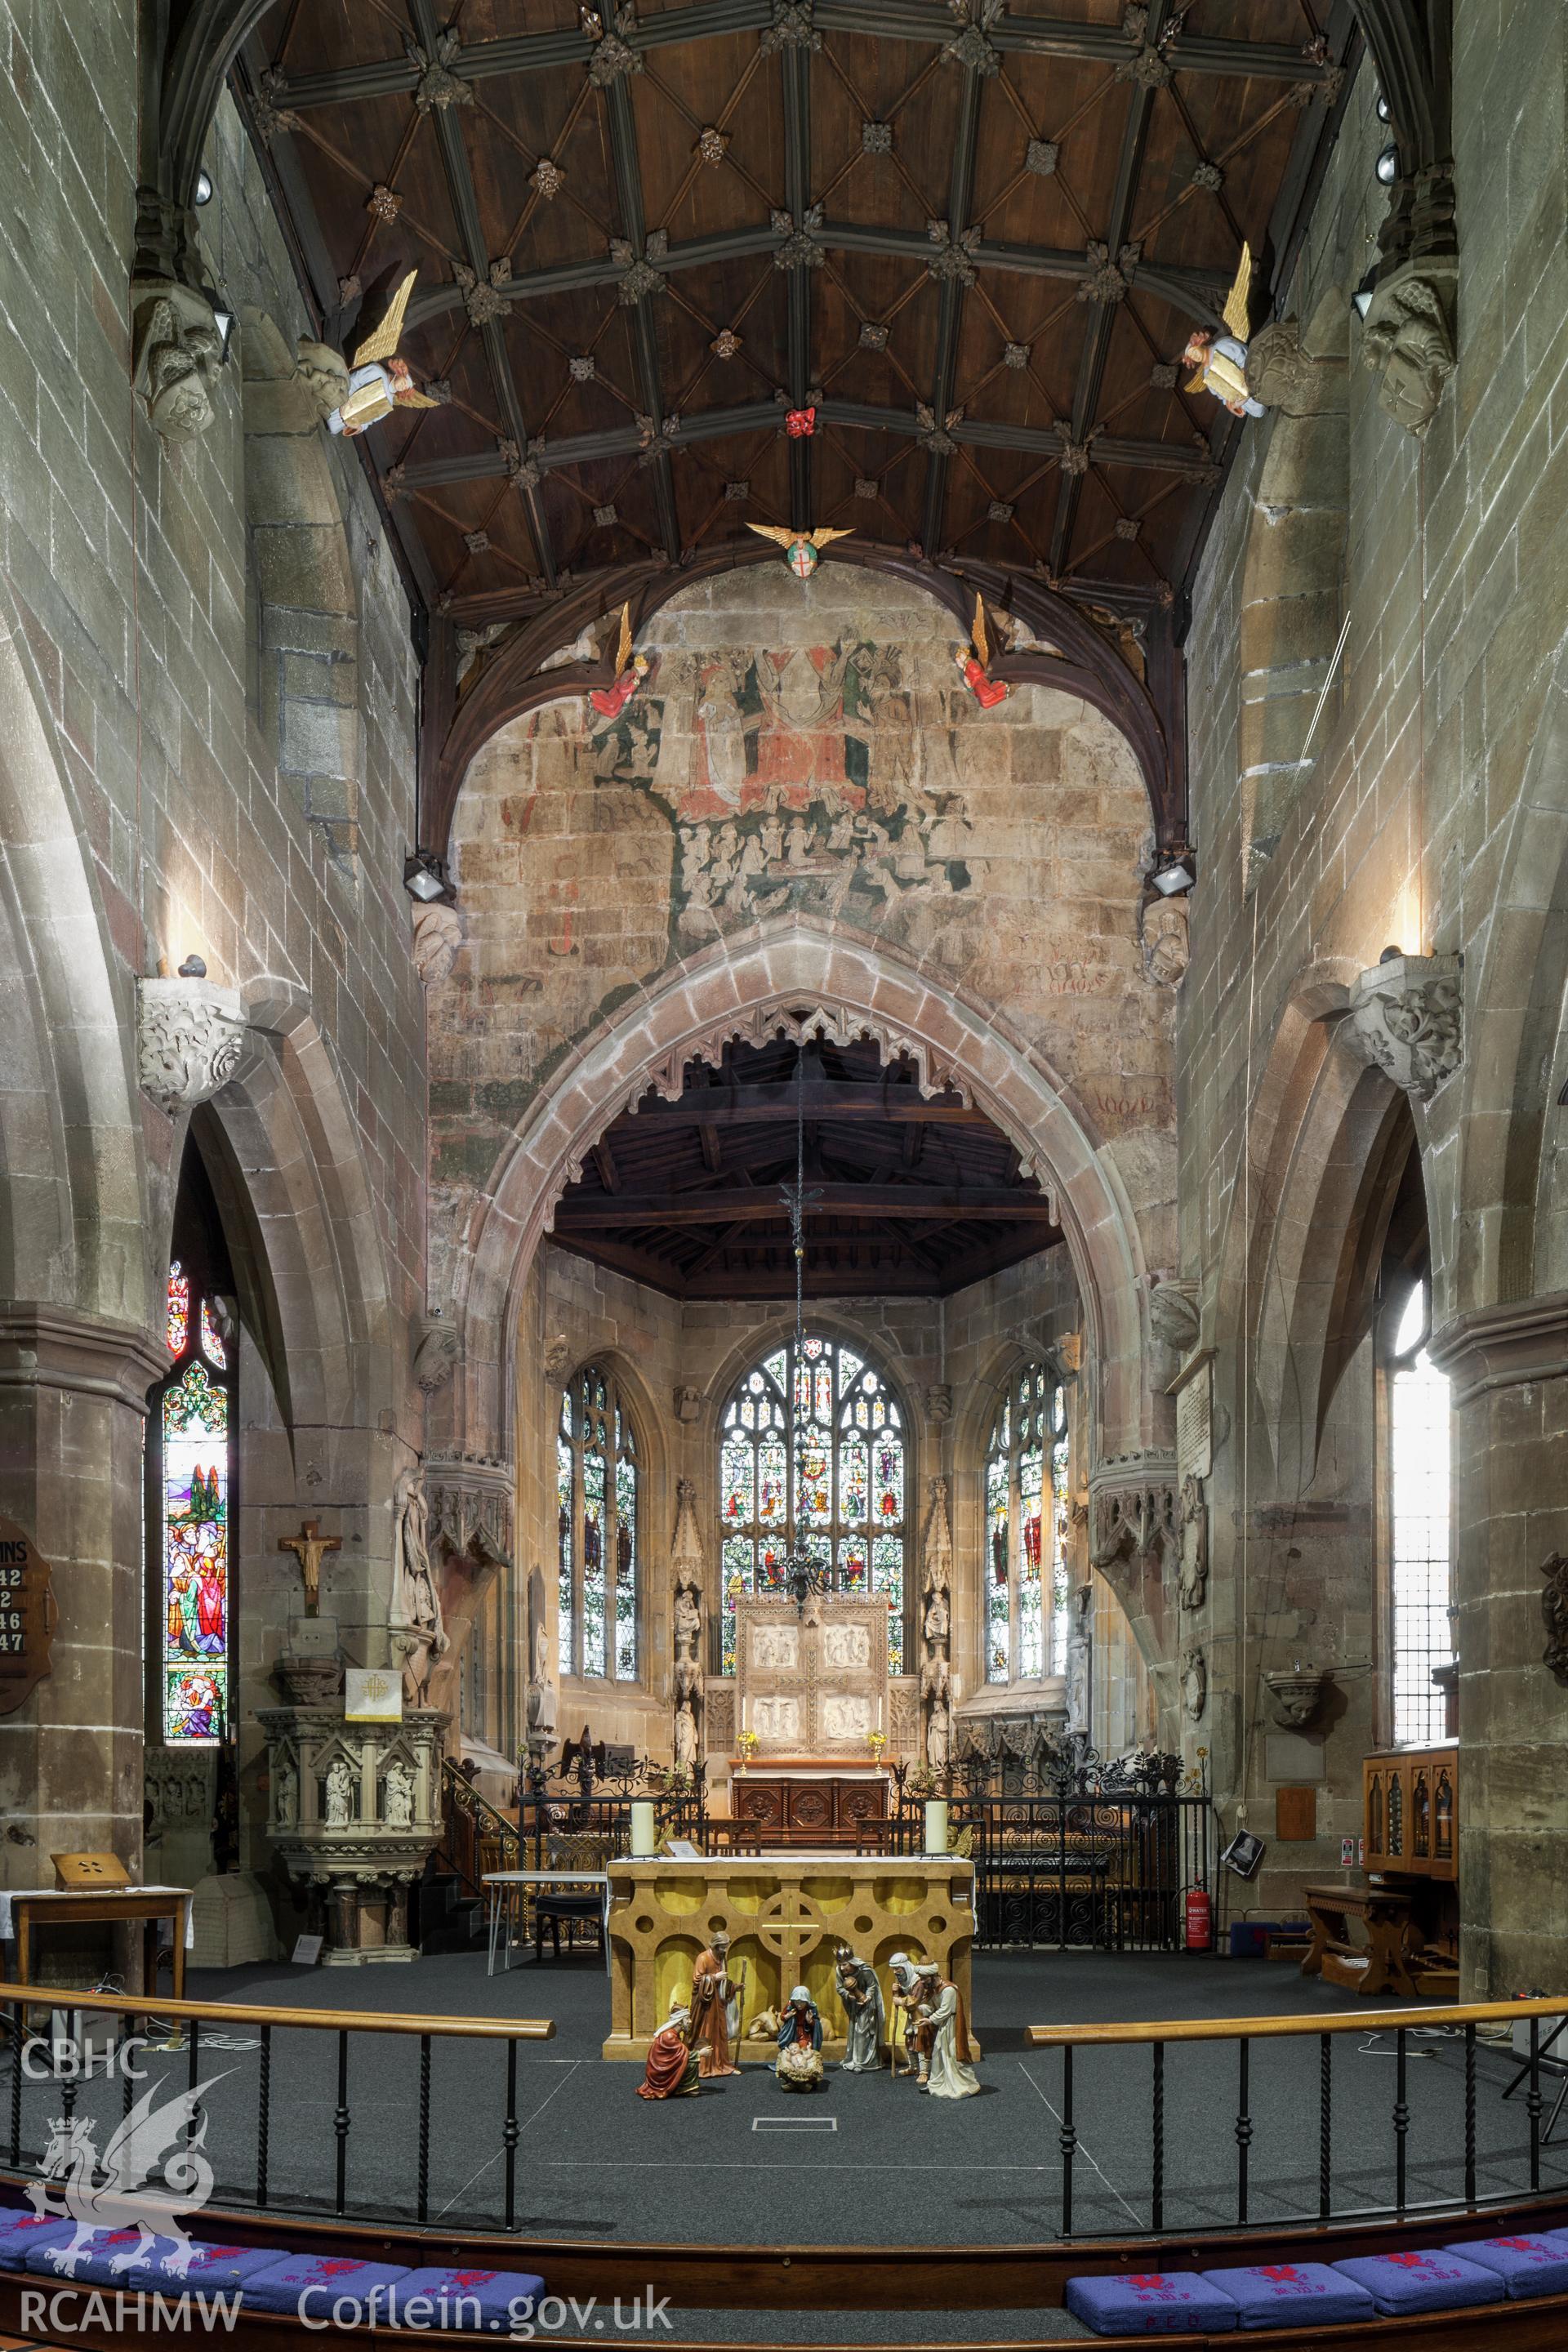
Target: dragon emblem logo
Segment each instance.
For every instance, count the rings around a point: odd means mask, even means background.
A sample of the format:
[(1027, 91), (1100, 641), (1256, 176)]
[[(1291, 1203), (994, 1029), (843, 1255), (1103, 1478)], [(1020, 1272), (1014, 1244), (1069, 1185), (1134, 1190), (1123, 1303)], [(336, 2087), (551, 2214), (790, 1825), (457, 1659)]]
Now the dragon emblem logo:
[(28, 2187), (27, 2196), (39, 2221), (70, 2221), (74, 2229), (69, 2242), (47, 2251), (47, 2261), (58, 2273), (72, 2276), (95, 2236), (108, 2231), (128, 2242), (110, 2265), (118, 2273), (146, 2259), (163, 2244), (160, 2268), (174, 2278), (186, 2275), (195, 2251), (182, 2218), (203, 2210), (213, 2190), (215, 2175), (205, 2151), (207, 2118), (201, 2103), (223, 2075), (158, 2103), (161, 2086), (151, 2086), (120, 2123), (100, 2158), (96, 2145), (97, 2121), (91, 2118), (53, 2118), (37, 2180)]

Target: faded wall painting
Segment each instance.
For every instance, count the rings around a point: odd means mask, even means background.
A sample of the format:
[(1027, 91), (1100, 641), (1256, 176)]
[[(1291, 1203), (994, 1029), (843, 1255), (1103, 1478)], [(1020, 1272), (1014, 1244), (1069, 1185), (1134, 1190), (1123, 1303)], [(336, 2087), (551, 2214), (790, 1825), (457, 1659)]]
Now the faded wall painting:
[(1131, 749), (1107, 720), (1075, 697), (1033, 686), (983, 711), (958, 675), (952, 616), (910, 585), (829, 562), (804, 586), (780, 562), (698, 584), (660, 610), (638, 642), (652, 666), (641, 689), (613, 720), (578, 696), (548, 705), (500, 731), (473, 761), (458, 805), (452, 847), (464, 940), (448, 976), (431, 989), (432, 1071), (439, 1181), (455, 1188), (484, 1183), (501, 1142), (563, 1055), (625, 998), (674, 962), (782, 915), (796, 913), (894, 949), (947, 987), (959, 986), (1069, 1073), (1102, 1133), (1169, 1124), (1170, 997), (1147, 982), (1136, 933), (1142, 868), (1152, 841), (1148, 805)]

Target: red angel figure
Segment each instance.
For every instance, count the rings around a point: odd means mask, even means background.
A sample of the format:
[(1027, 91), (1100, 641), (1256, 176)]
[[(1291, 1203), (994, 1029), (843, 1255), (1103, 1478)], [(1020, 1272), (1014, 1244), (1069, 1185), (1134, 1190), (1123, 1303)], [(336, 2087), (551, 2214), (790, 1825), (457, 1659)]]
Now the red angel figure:
[(589, 699), (594, 709), (609, 719), (618, 718), (647, 676), (650, 667), (647, 657), (632, 652), (632, 633), (629, 618), (629, 604), (623, 604), (614, 683), (610, 688), (590, 689)]
[(1005, 683), (989, 677), (990, 651), (986, 628), (983, 597), (976, 594), (971, 647), (965, 648), (954, 647), (954, 658), (966, 685), (983, 709), (991, 709), (1007, 698), (1009, 688)]

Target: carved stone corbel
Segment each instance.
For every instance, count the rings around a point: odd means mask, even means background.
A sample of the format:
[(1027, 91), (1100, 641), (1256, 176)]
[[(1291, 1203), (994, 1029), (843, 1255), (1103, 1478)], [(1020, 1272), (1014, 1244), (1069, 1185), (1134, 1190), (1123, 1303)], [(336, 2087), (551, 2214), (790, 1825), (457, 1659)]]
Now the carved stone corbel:
[(1195, 1724), (1201, 1719), (1205, 1709), (1207, 1692), (1207, 1670), (1205, 1659), (1201, 1650), (1194, 1648), (1186, 1651), (1182, 1660), (1181, 1683), (1183, 1703), (1187, 1717)]
[(426, 1394), (437, 1392), (449, 1378), (461, 1352), (461, 1337), (457, 1328), (438, 1313), (415, 1317), (413, 1324), (413, 1375), (416, 1385)]
[(493, 1456), (429, 1455), (424, 1464), (429, 1542), (440, 1542), (451, 1556), (464, 1555), (484, 1566), (510, 1566), (513, 1559), (513, 1474), (509, 1465)]
[(1424, 438), (1436, 415), (1445, 386), (1456, 369), (1455, 316), (1458, 266), (1456, 257), (1430, 254), (1403, 263), (1378, 279), (1365, 315), (1363, 338), (1363, 364), (1380, 377), (1379, 405), (1415, 437)]
[(166, 441), (185, 442), (201, 436), (213, 420), (216, 377), (224, 353), (213, 303), (197, 289), (170, 278), (134, 280), (131, 289), (133, 343), (132, 383), (154, 427)]
[(1177, 1489), (1169, 1472), (1163, 1477), (1100, 1484), (1092, 1494), (1091, 1565), (1104, 1570), (1124, 1555), (1145, 1566), (1163, 1552), (1168, 1556), (1177, 1544)]
[(1148, 1293), (1149, 1321), (1152, 1336), (1179, 1360), (1188, 1355), (1199, 1343), (1201, 1318), (1196, 1284), (1168, 1277), (1156, 1280)]
[(142, 1089), (171, 1117), (209, 1100), (237, 1075), (247, 1035), (239, 992), (217, 988), (199, 978), (152, 978), (138, 980), (138, 1079)]
[(1349, 1015), (1338, 1033), (1359, 1059), (1384, 1071), (1395, 1084), (1425, 1105), (1459, 1068), (1463, 1055), (1460, 958), (1451, 954), (1427, 957), (1392, 957), (1359, 975), (1350, 992)]

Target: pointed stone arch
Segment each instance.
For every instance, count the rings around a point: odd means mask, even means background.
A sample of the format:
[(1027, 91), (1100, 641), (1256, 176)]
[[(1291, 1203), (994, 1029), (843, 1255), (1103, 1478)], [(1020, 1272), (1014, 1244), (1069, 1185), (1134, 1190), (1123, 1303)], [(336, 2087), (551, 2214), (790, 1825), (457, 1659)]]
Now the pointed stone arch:
[(959, 992), (938, 985), (887, 948), (846, 940), (805, 919), (790, 919), (726, 943), (672, 971), (595, 1026), (564, 1063), (501, 1154), (473, 1212), (454, 1269), (454, 1309), (465, 1330), (465, 1382), (458, 1404), (467, 1450), (499, 1451), (510, 1424), (518, 1296), (557, 1202), (604, 1128), (654, 1085), (670, 1087), (692, 1055), (713, 1055), (727, 1038), (768, 1034), (805, 1012), (837, 1035), (873, 1034), (884, 1051), (912, 1055), (931, 1087), (953, 1083), (996, 1123), (1045, 1186), (1069, 1249), (1089, 1328), (1096, 1454), (1129, 1452), (1149, 1443), (1157, 1411), (1142, 1375), (1137, 1286), (1145, 1263), (1136, 1219), (1115, 1169), (1063, 1081), (990, 1013)]

